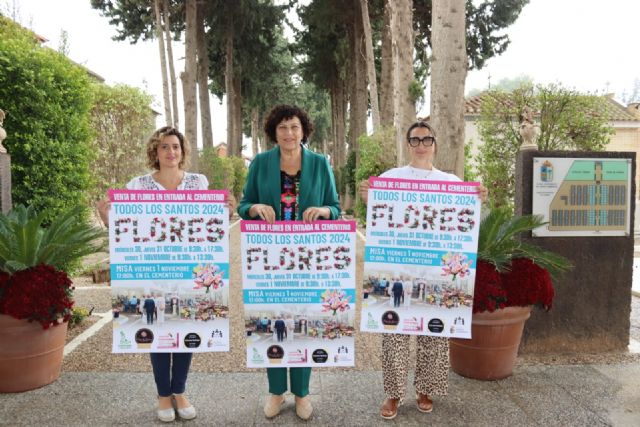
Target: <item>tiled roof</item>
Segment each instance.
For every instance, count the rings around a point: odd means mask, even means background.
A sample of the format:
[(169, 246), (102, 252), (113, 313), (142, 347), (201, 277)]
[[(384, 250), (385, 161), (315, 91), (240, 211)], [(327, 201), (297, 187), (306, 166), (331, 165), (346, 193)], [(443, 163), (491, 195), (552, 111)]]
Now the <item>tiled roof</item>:
[[(604, 107), (604, 111), (610, 121), (640, 121), (640, 117), (637, 117), (629, 111), (624, 106), (613, 99), (613, 94), (602, 96), (607, 101), (602, 104)], [(471, 97), (465, 99), (465, 116), (476, 116), (480, 114), (482, 106), (483, 98), (488, 95), (485, 93), (480, 95)]]

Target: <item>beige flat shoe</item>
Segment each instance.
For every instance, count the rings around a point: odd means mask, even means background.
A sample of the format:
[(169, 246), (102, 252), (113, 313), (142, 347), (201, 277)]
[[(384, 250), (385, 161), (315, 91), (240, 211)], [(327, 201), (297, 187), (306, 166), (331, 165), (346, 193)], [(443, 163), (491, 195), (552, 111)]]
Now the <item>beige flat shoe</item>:
[[(163, 422), (173, 422), (175, 419), (175, 411), (173, 407), (174, 406), (172, 406), (168, 408), (160, 409), (158, 406), (157, 413), (158, 419)], [(158, 401), (159, 406), (160, 405), (160, 401)]]
[(178, 403), (178, 399), (175, 399), (176, 396), (180, 397), (184, 396), (182, 394), (178, 394), (173, 396), (176, 401), (176, 406), (177, 412), (180, 418), (184, 420), (190, 420), (196, 418), (197, 414), (195, 409), (193, 405), (191, 405), (185, 397), (179, 400), (184, 401), (189, 404), (184, 407), (179, 407)]
[(265, 404), (264, 409), (264, 413), (266, 418), (271, 418), (275, 417), (280, 414), (281, 409), (285, 402), (285, 397), (282, 395), (270, 395)]
[(308, 395), (302, 398), (296, 397), (296, 415), (301, 419), (306, 421), (311, 418), (313, 412), (313, 408)]

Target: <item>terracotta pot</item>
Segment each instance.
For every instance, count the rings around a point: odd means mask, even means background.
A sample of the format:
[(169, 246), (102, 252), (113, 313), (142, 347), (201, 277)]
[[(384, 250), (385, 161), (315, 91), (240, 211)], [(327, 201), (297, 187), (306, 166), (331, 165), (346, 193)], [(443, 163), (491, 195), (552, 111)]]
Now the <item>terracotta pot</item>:
[(509, 307), (491, 312), (473, 313), (471, 339), (450, 339), (450, 360), (452, 370), (462, 376), (482, 380), (495, 380), (505, 378), (512, 374), (525, 322), (530, 316), (531, 306), (526, 307)]
[(44, 330), (40, 323), (23, 320), (19, 320), (7, 315), (0, 315), (0, 377), (0, 392), (20, 392), (35, 389), (51, 383), (59, 377), (60, 373), (67, 330), (68, 322)]

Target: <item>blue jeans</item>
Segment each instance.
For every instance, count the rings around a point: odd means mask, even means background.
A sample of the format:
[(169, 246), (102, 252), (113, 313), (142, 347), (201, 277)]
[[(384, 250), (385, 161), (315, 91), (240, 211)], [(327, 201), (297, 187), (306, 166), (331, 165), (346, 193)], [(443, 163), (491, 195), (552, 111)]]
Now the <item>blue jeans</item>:
[(193, 354), (191, 353), (150, 353), (150, 358), (153, 369), (154, 377), (156, 384), (159, 397), (168, 397), (174, 394), (181, 394), (185, 392), (187, 378)]
[(153, 318), (154, 312), (152, 311), (147, 311), (146, 314), (146, 318), (148, 326), (149, 324), (153, 324)]

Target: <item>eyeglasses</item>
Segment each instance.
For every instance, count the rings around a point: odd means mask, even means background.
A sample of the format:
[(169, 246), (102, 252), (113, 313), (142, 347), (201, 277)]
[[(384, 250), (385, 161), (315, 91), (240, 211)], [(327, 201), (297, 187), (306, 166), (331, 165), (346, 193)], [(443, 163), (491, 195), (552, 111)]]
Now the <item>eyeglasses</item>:
[(431, 136), (426, 136), (422, 138), (418, 137), (410, 137), (408, 138), (408, 142), (411, 147), (417, 147), (422, 143), (425, 147), (429, 147), (433, 145), (435, 142), (435, 137)]

